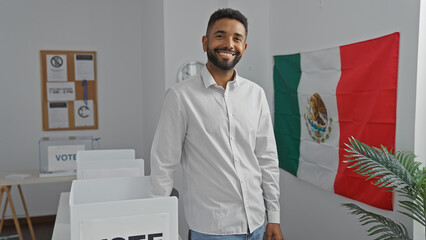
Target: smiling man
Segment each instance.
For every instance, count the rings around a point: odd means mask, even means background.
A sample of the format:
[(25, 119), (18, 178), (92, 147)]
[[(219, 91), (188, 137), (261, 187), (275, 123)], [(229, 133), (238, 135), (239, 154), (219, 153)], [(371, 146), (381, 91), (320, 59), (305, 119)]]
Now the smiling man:
[(183, 200), (186, 218), (190, 228), (190, 236), (191, 240), (206, 239), (254, 239), (262, 239), (266, 228), (267, 239), (283, 239), (280, 227), (279, 182), (279, 173), (276, 147), (269, 109), (263, 89), (256, 84), (238, 75), (234, 67), (242, 57), (247, 47), (248, 26), (246, 17), (238, 11), (231, 9), (220, 9), (212, 14), (208, 23), (206, 35), (202, 37), (203, 50), (207, 53), (208, 61), (201, 73), (169, 89), (166, 94), (162, 111), (151, 150), (151, 179), (150, 194), (154, 197), (169, 196), (172, 190), (174, 173), (179, 164), (183, 166), (184, 178)]

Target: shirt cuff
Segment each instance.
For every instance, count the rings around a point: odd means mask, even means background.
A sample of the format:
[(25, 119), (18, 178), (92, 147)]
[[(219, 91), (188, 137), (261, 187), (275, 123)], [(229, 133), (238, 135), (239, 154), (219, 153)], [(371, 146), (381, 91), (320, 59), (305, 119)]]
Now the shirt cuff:
[(280, 223), (280, 211), (269, 211), (267, 212), (268, 222), (271, 223)]

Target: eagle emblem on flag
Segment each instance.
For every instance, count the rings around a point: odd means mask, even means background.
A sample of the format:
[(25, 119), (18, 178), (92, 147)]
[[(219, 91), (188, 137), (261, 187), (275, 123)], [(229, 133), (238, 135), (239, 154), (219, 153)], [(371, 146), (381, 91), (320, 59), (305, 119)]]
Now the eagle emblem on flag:
[(319, 143), (323, 143), (329, 139), (330, 133), (332, 130), (331, 126), (333, 122), (332, 117), (328, 118), (327, 109), (319, 93), (315, 93), (307, 99), (308, 106), (306, 107), (307, 111), (304, 115), (306, 125), (309, 134), (315, 142)]

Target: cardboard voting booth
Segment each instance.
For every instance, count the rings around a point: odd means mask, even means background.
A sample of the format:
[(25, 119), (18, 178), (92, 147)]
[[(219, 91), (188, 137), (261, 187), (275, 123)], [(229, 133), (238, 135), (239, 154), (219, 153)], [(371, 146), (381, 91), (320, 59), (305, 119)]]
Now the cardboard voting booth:
[(87, 240), (100, 239), (104, 240), (125, 239), (178, 240), (178, 201), (176, 197), (153, 198), (148, 198), (148, 192), (150, 176), (141, 176), (139, 177), (93, 179), (75, 180), (72, 184), (70, 196), (70, 210), (71, 240)]
[(126, 177), (144, 176), (144, 159), (111, 159), (83, 160), (77, 158), (77, 179), (84, 179), (103, 178)]
[(107, 150), (92, 150), (78, 151), (77, 154), (77, 159), (82, 160), (101, 160), (112, 159), (110, 160), (117, 159), (135, 159), (135, 150), (133, 149), (109, 149)]

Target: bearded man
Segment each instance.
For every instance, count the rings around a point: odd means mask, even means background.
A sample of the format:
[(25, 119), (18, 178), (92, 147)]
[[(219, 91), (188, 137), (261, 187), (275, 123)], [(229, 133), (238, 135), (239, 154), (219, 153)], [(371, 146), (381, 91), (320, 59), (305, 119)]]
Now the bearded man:
[(150, 195), (154, 197), (170, 196), (173, 186), (173, 175), (180, 163), (183, 167), (184, 179), (183, 199), (186, 219), (190, 228), (190, 236), (191, 240), (206, 239), (251, 239), (262, 240), (265, 231), (268, 240), (272, 238), (279, 240), (283, 239), (280, 227), (279, 180), (279, 172), (276, 146), (269, 109), (264, 90), (256, 84), (238, 75), (234, 67), (243, 56), (247, 46), (246, 42), (248, 30), (247, 18), (238, 11), (229, 8), (218, 10), (211, 15), (207, 28), (206, 35), (202, 37), (203, 50), (207, 53), (208, 61), (201, 74), (186, 80), (169, 89), (166, 94), (162, 111), (153, 142), (151, 153), (151, 178)]

